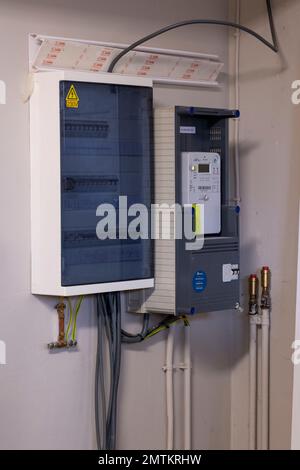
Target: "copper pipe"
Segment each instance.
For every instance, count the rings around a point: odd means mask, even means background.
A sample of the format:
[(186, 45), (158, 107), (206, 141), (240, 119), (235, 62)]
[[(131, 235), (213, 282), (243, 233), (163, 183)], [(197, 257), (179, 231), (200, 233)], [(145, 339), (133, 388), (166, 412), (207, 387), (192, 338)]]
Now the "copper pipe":
[(65, 310), (66, 306), (64, 302), (64, 298), (62, 297), (59, 302), (55, 307), (57, 311), (58, 317), (58, 338), (57, 342), (49, 343), (48, 345), (49, 349), (63, 348), (67, 347), (67, 343), (65, 339)]
[(58, 304), (56, 306), (57, 314), (58, 312), (59, 326), (58, 343), (65, 343), (65, 310), (66, 306), (63, 301), (63, 298), (62, 301)]

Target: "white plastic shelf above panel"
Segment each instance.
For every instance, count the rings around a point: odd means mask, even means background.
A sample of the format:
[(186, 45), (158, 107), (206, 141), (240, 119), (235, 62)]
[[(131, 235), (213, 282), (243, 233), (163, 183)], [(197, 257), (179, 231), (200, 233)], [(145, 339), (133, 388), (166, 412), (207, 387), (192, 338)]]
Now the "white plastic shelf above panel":
[[(116, 66), (115, 73), (152, 78), (155, 83), (174, 85), (214, 87), (218, 86), (217, 78), (224, 64), (220, 62), (218, 56), (208, 54), (148, 47), (141, 47), (125, 55)], [(91, 71), (97, 73), (106, 72), (111, 60), (128, 45), (103, 42), (96, 42), (37, 35), (31, 34), (30, 39), (30, 71), (43, 70), (64, 70)]]

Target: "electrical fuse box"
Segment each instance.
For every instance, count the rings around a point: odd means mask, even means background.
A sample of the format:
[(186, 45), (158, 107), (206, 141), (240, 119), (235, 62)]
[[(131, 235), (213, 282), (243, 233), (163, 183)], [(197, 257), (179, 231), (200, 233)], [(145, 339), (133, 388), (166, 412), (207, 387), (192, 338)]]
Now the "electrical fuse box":
[[(148, 79), (133, 77), (75, 72), (41, 72), (34, 75), (34, 89), (30, 104), (31, 152), (32, 261), (32, 292), (36, 294), (59, 295), (73, 295), (153, 287), (153, 255), (151, 239), (120, 239), (118, 222), (119, 195), (127, 195), (128, 205), (141, 203), (150, 209), (152, 198), (151, 186), (152, 178), (152, 82)], [(98, 219), (96, 211), (100, 204), (110, 204), (115, 208), (117, 237), (103, 240), (98, 238), (96, 228)]]

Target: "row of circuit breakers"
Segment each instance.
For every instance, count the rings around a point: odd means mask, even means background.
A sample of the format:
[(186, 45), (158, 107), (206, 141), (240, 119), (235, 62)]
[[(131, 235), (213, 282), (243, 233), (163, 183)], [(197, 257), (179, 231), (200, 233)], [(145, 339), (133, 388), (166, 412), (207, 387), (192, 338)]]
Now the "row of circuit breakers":
[[(32, 293), (44, 295), (67, 296), (125, 290), (130, 291), (129, 306), (132, 311), (183, 314), (231, 309), (239, 302), (239, 247), (238, 214), (235, 207), (230, 204), (228, 141), (228, 120), (237, 117), (237, 112), (231, 110), (181, 107), (153, 108), (152, 81), (146, 78), (72, 72), (41, 72), (35, 74), (35, 83), (30, 108), (31, 148), (32, 260)], [(102, 203), (114, 206), (117, 216), (120, 211), (120, 196), (126, 196), (128, 207), (134, 204), (143, 204), (149, 211), (149, 225), (153, 203), (168, 206), (176, 204), (196, 208), (192, 214), (195, 220), (199, 204), (203, 206), (204, 242), (200, 248), (187, 249), (187, 241), (184, 236), (152, 239), (151, 235), (136, 238), (116, 236), (100, 240), (96, 228), (99, 221), (98, 208)], [(120, 233), (119, 218), (116, 216), (116, 234)]]

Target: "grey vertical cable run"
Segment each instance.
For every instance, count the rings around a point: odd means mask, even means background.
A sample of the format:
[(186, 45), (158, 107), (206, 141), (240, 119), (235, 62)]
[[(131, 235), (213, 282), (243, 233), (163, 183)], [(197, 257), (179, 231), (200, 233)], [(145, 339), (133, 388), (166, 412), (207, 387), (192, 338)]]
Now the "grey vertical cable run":
[(251, 29), (240, 24), (233, 22), (220, 20), (208, 19), (199, 19), (185, 20), (177, 23), (171, 24), (145, 36), (124, 49), (113, 59), (108, 69), (108, 73), (112, 73), (118, 61), (129, 52), (148, 41), (162, 34), (177, 28), (189, 25), (200, 24), (207, 25), (226, 26), (241, 30), (252, 36), (276, 53), (278, 53), (279, 49), (274, 23), (271, 2), (271, 0), (266, 0), (266, 3), (272, 39), (272, 43)]
[(103, 444), (102, 444), (100, 427), (99, 406), (99, 401), (103, 399), (102, 393), (99, 397), (99, 382), (100, 360), (100, 345), (102, 340), (101, 333), (102, 330), (100, 317), (98, 311), (98, 298), (96, 299), (97, 305), (97, 350), (96, 357), (95, 380), (95, 420), (96, 430), (97, 448), (100, 449), (102, 448)]
[(105, 449), (110, 449), (110, 426), (112, 410), (112, 404), (114, 373), (113, 364), (114, 360), (113, 355), (113, 341), (112, 332), (110, 326), (109, 313), (108, 315), (107, 306), (109, 309), (109, 298), (107, 298), (109, 294), (101, 294), (102, 311), (103, 317), (108, 346), (109, 360), (109, 367), (110, 375), (109, 384), (110, 382), (109, 390), (109, 394), (107, 411), (106, 422), (106, 436)]
[[(185, 326), (189, 326), (188, 320), (184, 315), (180, 316), (169, 315), (156, 325), (149, 328), (149, 313), (144, 315), (142, 330), (139, 334), (132, 334), (121, 329), (121, 299), (119, 291), (118, 293), (96, 294), (98, 336), (97, 345), (97, 353), (95, 373), (95, 420), (97, 440), (97, 446), (99, 450), (114, 450), (116, 446), (117, 414), (118, 391), (121, 363), (121, 343), (139, 343), (168, 328), (178, 321), (183, 321)], [(106, 364), (104, 354), (104, 343), (108, 345), (109, 374), (104, 374)], [(109, 382), (105, 384), (105, 377), (109, 375)], [(108, 399), (106, 399), (106, 391), (108, 391)]]
[(106, 429), (107, 435), (107, 442), (106, 449), (113, 449), (114, 447), (112, 440), (111, 431), (113, 415), (114, 402), (115, 392), (114, 394), (115, 382), (115, 347), (116, 345), (114, 317), (115, 317), (114, 307), (111, 302), (110, 294), (106, 294), (106, 302), (104, 301), (105, 306), (104, 307), (106, 326), (106, 332), (108, 339), (109, 346), (110, 368), (110, 387), (108, 407), (107, 418), (107, 425)]
[[(95, 377), (95, 418), (97, 442), (97, 446), (99, 450), (110, 450), (115, 449), (116, 443), (117, 405), (121, 358), (121, 318), (120, 297), (120, 293), (111, 293), (107, 294), (97, 294), (96, 298), (97, 312), (98, 338)], [(104, 372), (104, 338), (106, 337), (108, 348), (110, 374), (109, 385), (105, 387)], [(108, 396), (108, 400), (106, 403), (105, 389), (109, 389)]]
[(114, 310), (116, 314), (114, 317), (115, 325), (115, 346), (114, 369), (114, 380), (113, 387), (112, 408), (110, 428), (110, 447), (112, 450), (115, 446), (116, 438), (117, 407), (117, 398), (120, 373), (121, 359), (121, 316), (116, 313), (120, 311), (120, 293), (117, 294), (114, 299)]
[(97, 353), (96, 360), (95, 383), (95, 420), (96, 426), (97, 448), (100, 449), (104, 448), (106, 440), (106, 406), (105, 393), (104, 372), (103, 365), (104, 359), (103, 342), (104, 338), (103, 331), (103, 321), (102, 317), (99, 313), (98, 303), (100, 299), (96, 298), (97, 306)]

